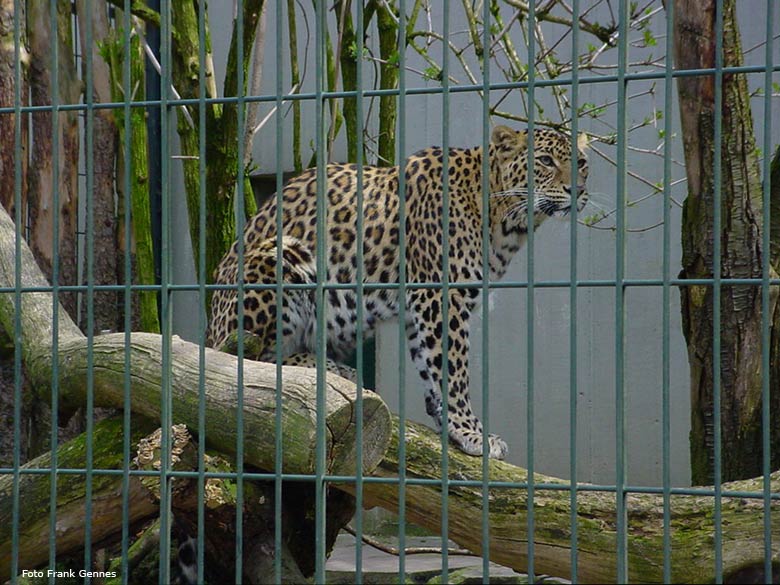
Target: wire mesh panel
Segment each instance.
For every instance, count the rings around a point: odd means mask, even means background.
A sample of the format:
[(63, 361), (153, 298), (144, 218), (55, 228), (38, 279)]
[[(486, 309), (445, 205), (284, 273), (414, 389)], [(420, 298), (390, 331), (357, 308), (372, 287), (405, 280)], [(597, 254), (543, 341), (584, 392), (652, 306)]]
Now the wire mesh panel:
[(3, 440), (0, 451), (0, 577), (12, 581), (200, 582), (405, 581), (430, 573), (443, 583), (472, 573), (488, 583), (502, 565), (539, 582), (550, 576), (577, 582), (778, 581), (780, 466), (776, 214), (780, 161), (776, 138), (779, 16), (774, 2), (541, 1), (219, 2), (8, 1), (0, 4), (0, 202), (0, 352)]

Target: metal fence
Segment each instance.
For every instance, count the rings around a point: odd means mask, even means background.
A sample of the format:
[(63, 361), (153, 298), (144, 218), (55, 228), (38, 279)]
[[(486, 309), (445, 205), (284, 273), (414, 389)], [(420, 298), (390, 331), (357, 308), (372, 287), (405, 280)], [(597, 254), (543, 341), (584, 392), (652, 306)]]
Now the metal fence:
[[(470, 94), (481, 105), (482, 135), (477, 139), (486, 153), (490, 142), (492, 94), (507, 90), (527, 96), (528, 159), (534, 159), (534, 130), (544, 123), (535, 105), (535, 94), (548, 89), (566, 90), (573, 113), (581, 110), (583, 86), (610, 84), (615, 89), (614, 279), (583, 279), (577, 264), (583, 235), (577, 221), (583, 218), (572, 212), (568, 224), (568, 279), (546, 280), (536, 275), (547, 249), (539, 250), (534, 230), (529, 230), (525, 247), (526, 279), (451, 283), (449, 262), (442, 261), (442, 283), (407, 281), (406, 211), (402, 204), (399, 221), (399, 281), (388, 286), (404, 299), (409, 291), (422, 288), (442, 290), (442, 314), (448, 314), (449, 289), (478, 286), (484, 301), (479, 309), (482, 318), (480, 375), (483, 434), (498, 430), (491, 425), (490, 404), (503, 399), (500, 390), (490, 387), (490, 323), (495, 317), (486, 301), (493, 290), (511, 290), (525, 296), (526, 411), (514, 413), (523, 419), (528, 477), (538, 471), (536, 406), (544, 397), (536, 367), (536, 299), (540, 290), (555, 289), (568, 294), (568, 420), (556, 422), (567, 426), (570, 484), (538, 483), (536, 481), (497, 484), (490, 480), (491, 464), (483, 449), (482, 480), (475, 482), (451, 476), (447, 446), (447, 409), (443, 410), (441, 479), (441, 573), (448, 580), (449, 490), (466, 485), (480, 490), (484, 501), (481, 523), (482, 558), (486, 583), (490, 572), (490, 490), (525, 489), (530, 503), (539, 492), (568, 490), (570, 513), (571, 573), (558, 576), (579, 582), (578, 500), (583, 491), (602, 491), (615, 498), (616, 582), (629, 582), (629, 500), (631, 494), (651, 493), (663, 497), (663, 565), (657, 579), (670, 582), (675, 574), (672, 562), (673, 495), (694, 495), (713, 499), (713, 543), (716, 581), (723, 582), (722, 498), (736, 496), (761, 502), (755, 522), (764, 522), (764, 574), (771, 576), (773, 562), (777, 562), (777, 538), (770, 511), (778, 505), (770, 482), (770, 254), (764, 254), (762, 276), (745, 284), (761, 287), (764, 312), (761, 331), (763, 393), (763, 491), (723, 491), (720, 452), (729, 439), (720, 435), (720, 376), (714, 376), (714, 484), (712, 488), (673, 487), (670, 463), (672, 450), (688, 447), (672, 444), (671, 412), (670, 306), (675, 287), (690, 285), (673, 276), (672, 188), (674, 78), (693, 75), (714, 75), (715, 111), (721, 111), (723, 75), (761, 74), (764, 104), (762, 151), (767, 162), (773, 149), (772, 80), (780, 67), (773, 62), (777, 26), (776, 2), (760, 4), (767, 20), (765, 58), (762, 66), (723, 68), (723, 2), (718, 2), (716, 67), (705, 70), (675, 70), (672, 33), (663, 37), (666, 60), (654, 70), (633, 71), (629, 60), (630, 14), (633, 11), (627, 0), (616, 2), (618, 28), (613, 35), (619, 64), (614, 75), (581, 74), (581, 30), (571, 27), (571, 71), (556, 79), (542, 78), (531, 65), (518, 80), (496, 81), (496, 72), (487, 58), (477, 83), (453, 84), (451, 50), (442, 50), (438, 83), (415, 83), (410, 79), (405, 46), (397, 50), (398, 83), (395, 89), (368, 88), (364, 67), (357, 67), (356, 91), (329, 90), (327, 31), (332, 29), (332, 7), (315, 1), (311, 23), (314, 55), (313, 86), (289, 94), (289, 80), (279, 74), (274, 89), (255, 95), (241, 75), (237, 77), (236, 97), (184, 99), (173, 94), (171, 0), (160, 0), (160, 100), (95, 103), (92, 52), (83, 53), (84, 103), (59, 103), (56, 91), (49, 106), (26, 106), (22, 90), (22, 3), (17, 0), (12, 32), (16, 61), (13, 105), (0, 109), (0, 116), (14, 116), (14, 145), (4, 145), (21, 154), (25, 114), (46, 111), (79, 111), (84, 116), (84, 216), (83, 284), (60, 285), (57, 246), (60, 226), (55, 220), (52, 287), (23, 287), (22, 236), (24, 236), (22, 156), (14, 158), (16, 249), (15, 284), (0, 291), (22, 307), (22, 295), (43, 292), (53, 294), (50, 466), (36, 469), (22, 468), (23, 361), (22, 310), (14, 312), (13, 465), (0, 469), (0, 476), (11, 476), (13, 501), (9, 576), (13, 583), (29, 567), (19, 566), (20, 535), (23, 530), (21, 478), (26, 474), (46, 474), (50, 478), (48, 568), (57, 566), (58, 486), (65, 475), (85, 477), (84, 568), (93, 566), (92, 491), (95, 477), (122, 475), (121, 551), (124, 559), (119, 572), (123, 583), (128, 581), (127, 552), (131, 544), (129, 508), (130, 477), (149, 475), (131, 468), (131, 372), (133, 371), (129, 350), (125, 355), (123, 464), (115, 469), (93, 468), (93, 418), (96, 380), (92, 360), (94, 329), (93, 297), (102, 290), (122, 292), (126, 347), (130, 347), (133, 291), (158, 290), (162, 345), (160, 425), (162, 430), (159, 477), (163, 489), (160, 490), (160, 582), (170, 582), (172, 480), (179, 477), (195, 478), (198, 488), (196, 555), (199, 582), (204, 578), (205, 485), (210, 476), (235, 481), (235, 577), (241, 579), (244, 550), (245, 482), (275, 482), (275, 571), (268, 581), (283, 582), (282, 537), (283, 482), (310, 482), (316, 493), (316, 583), (326, 582), (326, 495), (330, 485), (354, 483), (356, 510), (356, 581), (362, 582), (363, 486), (389, 481), (398, 486), (398, 548), (407, 546), (407, 487), (428, 481), (407, 475), (405, 441), (398, 442), (398, 476), (388, 481), (363, 474), (362, 450), (358, 449), (355, 476), (332, 476), (327, 473), (325, 402), (328, 290), (341, 290), (346, 287), (327, 280), (326, 180), (325, 164), (317, 165), (317, 284), (312, 286), (317, 305), (317, 436), (315, 474), (292, 474), (283, 472), (283, 445), (280, 431), (275, 444), (275, 468), (259, 473), (244, 470), (245, 444), (253, 439), (244, 435), (244, 338), (237, 338), (235, 474), (206, 473), (203, 465), (194, 473), (173, 471), (170, 428), (178, 419), (171, 403), (174, 294), (189, 292), (197, 296), (197, 305), (185, 307), (188, 313), (197, 312), (199, 353), (199, 427), (195, 428), (201, 462), (209, 440), (206, 432), (206, 312), (201, 310), (209, 293), (219, 288), (206, 273), (208, 143), (206, 108), (213, 104), (238, 104), (237, 160), (244, 161), (246, 104), (273, 104), (278, 114), (268, 128), (274, 128), (275, 161), (285, 160), (285, 149), (291, 148), (282, 116), (286, 103), (314, 104), (316, 161), (328, 160), (330, 145), (328, 109), (333, 101), (355, 98), (356, 120), (364, 121), (374, 114), (365, 107), (373, 97), (394, 96), (398, 99), (396, 161), (408, 155), (407, 98), (420, 95), (440, 96), (441, 145), (448, 177), (451, 126), (457, 123), (450, 108), (451, 95)], [(93, 210), (95, 113), (102, 109), (123, 110), (125, 127), (124, 175), (116, 178), (128, 193), (132, 179), (131, 109), (143, 108), (160, 111), (161, 271), (157, 285), (96, 284)], [(660, 342), (663, 361), (660, 373), (662, 486), (632, 484), (626, 471), (626, 322), (631, 319), (625, 295), (632, 287), (655, 287), (663, 304)], [(578, 485), (576, 479), (582, 470), (578, 467), (578, 397), (582, 389), (579, 359), (582, 332), (578, 330), (580, 292), (590, 286), (614, 290), (614, 344), (603, 351), (614, 352), (614, 484)], [(649, 80), (663, 84), (662, 277), (632, 280), (627, 274), (627, 215), (632, 202), (628, 200), (631, 84)], [(60, 385), (58, 342), (61, 292), (79, 292), (84, 309), (89, 360), (86, 375), (86, 439), (84, 468), (63, 468), (57, 465), (59, 386)], [(177, 283), (172, 275), (175, 232), (184, 220), (174, 214), (179, 148), (171, 131), (183, 105), (199, 118), (198, 159), (200, 176), (199, 251), (196, 261), (198, 282)], [(713, 277), (695, 283), (713, 287), (713, 358), (716, 372), (721, 369), (721, 240), (713, 240)], [(355, 291), (357, 324), (364, 324), (363, 214), (358, 214), (356, 283), (345, 288)], [(407, 388), (404, 360), (399, 361), (398, 432), (402, 438), (407, 425), (406, 401), (421, 401), (416, 388)], [(246, 166), (239, 161), (236, 171), (236, 233), (244, 233)], [(527, 574), (535, 576), (535, 535), (540, 531), (534, 505), (527, 506)], [(243, 279), (244, 239), (238, 238), (238, 323), (243, 323), (246, 291), (263, 288)], [(770, 164), (763, 164), (763, 250), (770, 250)], [(483, 23), (480, 34), (484, 48), (495, 42), (494, 2), (477, 3)], [(714, 233), (721, 233), (721, 157), (714, 157)], [(441, 37), (445, 42), (461, 32), (452, 29), (450, 3), (434, 4)], [(359, 334), (356, 342), (357, 410), (362, 411), (364, 342)], [(272, 286), (279, 296), (287, 287), (282, 283), (282, 213), (277, 214), (277, 285)], [(284, 50), (280, 41), (273, 50), (266, 49), (265, 67), (285, 72)], [(526, 30), (535, 31), (541, 6), (555, 3), (530, 0), (524, 10)], [(482, 213), (485, 218), (490, 208), (488, 157), (482, 157)], [(130, 35), (124, 41), (123, 95), (130, 96)], [(443, 232), (448, 233), (452, 218), (448, 184), (445, 180), (442, 196)], [(397, 30), (406, 31), (411, 0), (397, 0)], [(538, 63), (540, 49), (533, 33), (526, 38), (525, 63)], [(482, 227), (483, 273), (489, 274), (490, 234), (487, 222)], [(125, 250), (132, 249), (130, 198), (124, 198)], [(206, 20), (203, 14), (198, 15), (200, 63), (206, 63)], [(277, 387), (282, 388), (282, 327), (277, 328)], [(582, 123), (575, 114), (567, 125), (574, 153)], [(367, 163), (363, 132), (357, 132), (357, 168)], [(282, 32), (285, 13), (281, 1), (268, 25)], [(571, 18), (574, 21), (593, 7), (578, 0), (571, 1)], [(132, 30), (131, 3), (125, 1), (120, 29)], [(666, 1), (665, 31), (673, 30), (675, 3)], [(721, 152), (722, 120), (715, 116), (714, 152)], [(359, 1), (351, 7), (356, 23), (364, 22), (366, 6)], [(90, 24), (78, 31), (88, 48), (95, 44)], [(54, 50), (49, 63), (56, 88), (60, 55)], [(409, 341), (400, 333), (396, 343), (398, 355), (407, 355)], [(443, 352), (442, 388), (448, 388), (448, 352)], [(277, 392), (276, 427), (282, 428), (282, 392)], [(355, 55), (365, 54), (364, 38), (358, 25)], [(52, 30), (56, 31), (58, 2), (49, 2)], [(363, 172), (358, 172), (358, 208), (363, 209)], [(57, 117), (53, 116), (53, 152), (59, 152)], [(236, 10), (236, 30), (245, 30), (244, 10)], [(84, 0), (86, 11), (103, 9), (100, 0)], [(276, 190), (281, 193), (284, 177), (281, 165), (276, 168)], [(450, 258), (450, 242), (445, 236), (441, 244), (441, 258)], [(400, 554), (398, 580), (406, 578), (406, 557)], [(202, 67), (197, 92), (205, 97), (207, 83)], [(245, 34), (236, 34), (237, 54), (244, 54)], [(362, 416), (357, 416), (356, 441), (363, 444)], [(124, 256), (124, 274), (133, 275), (130, 253)], [(405, 323), (408, 309), (399, 302), (398, 323)], [(404, 172), (398, 172), (399, 193), (406, 193)], [(59, 164), (55, 157), (52, 183), (56, 186)], [(529, 224), (534, 225), (534, 206), (528, 206)], [(54, 209), (59, 209), (59, 193), (53, 190)], [(282, 321), (282, 303), (277, 303), (276, 319)], [(529, 178), (529, 192), (534, 190), (533, 166)], [(572, 176), (577, 176), (577, 159), (572, 160)], [(449, 335), (443, 328), (443, 348)]]

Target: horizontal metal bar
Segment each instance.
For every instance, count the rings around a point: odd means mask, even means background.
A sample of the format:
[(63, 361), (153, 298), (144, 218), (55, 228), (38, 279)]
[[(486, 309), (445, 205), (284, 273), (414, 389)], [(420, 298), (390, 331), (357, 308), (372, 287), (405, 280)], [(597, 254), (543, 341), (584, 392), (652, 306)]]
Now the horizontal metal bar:
[[(166, 290), (174, 292), (199, 291), (203, 288), (208, 291), (223, 290), (237, 290), (237, 284), (208, 284), (203, 287), (195, 283), (192, 284), (168, 284)], [(97, 292), (160, 291), (161, 285), (93, 285), (90, 290)], [(637, 287), (662, 287), (664, 283), (663, 279), (625, 279), (621, 284), (624, 288)], [(765, 281), (759, 278), (725, 278), (718, 281), (724, 285), (761, 286)], [(530, 285), (527, 281), (489, 282), (488, 288), (492, 290), (505, 289), (524, 289)], [(714, 284), (714, 279), (672, 279), (668, 282), (673, 286), (709, 286)], [(618, 286), (615, 280), (576, 280), (575, 286), (583, 288), (591, 287), (606, 288)], [(549, 281), (534, 281), (533, 286), (537, 288), (570, 288), (571, 282), (567, 280), (551, 280)], [(400, 288), (399, 283), (364, 283), (360, 285), (364, 290), (395, 290)], [(442, 289), (444, 283), (419, 282), (409, 282), (403, 286), (407, 289)], [(343, 283), (331, 282), (322, 284), (326, 290), (349, 290), (356, 291), (359, 285), (355, 283)], [(482, 281), (449, 283), (447, 287), (457, 289), (482, 289)], [(257, 284), (245, 283), (244, 291), (276, 290), (277, 284)], [(293, 284), (283, 283), (282, 290), (316, 290), (316, 284)], [(54, 292), (54, 287), (50, 286), (20, 287), (20, 293)], [(88, 287), (84, 285), (62, 285), (57, 287), (58, 292), (86, 292)], [(0, 287), (0, 294), (16, 292), (15, 287)], [(766, 280), (770, 286), (780, 286), (780, 278)]]
[[(540, 482), (532, 484), (536, 490), (557, 491), (568, 491), (573, 488), (580, 492), (616, 492), (616, 486), (608, 484), (577, 484), (573, 486), (567, 483), (552, 483)], [(249, 480), (271, 480), (278, 476), (285, 481), (316, 481), (318, 476), (311, 474), (292, 474), (258, 473), (242, 472), (242, 478)], [(209, 472), (169, 470), (165, 473), (165, 477), (192, 478), (200, 477), (220, 479), (235, 479), (238, 474), (234, 472)], [(687, 496), (713, 496), (716, 490), (709, 488), (698, 488), (672, 487), (670, 493), (674, 495)], [(722, 490), (720, 493), (725, 497), (762, 500), (766, 495), (763, 491)], [(528, 489), (529, 482), (487, 481), (487, 487), (505, 489)], [(630, 486), (621, 487), (622, 491), (640, 494), (664, 494), (664, 487)], [(333, 484), (348, 484), (357, 482), (356, 476), (324, 475), (322, 479)], [(442, 479), (407, 478), (403, 481), (405, 485), (424, 485), (441, 486)], [(480, 487), (486, 484), (481, 480), (465, 480), (449, 479), (447, 484), (454, 487)], [(388, 484), (399, 484), (399, 478), (376, 477), (365, 476), (360, 479), (365, 483)], [(92, 476), (121, 476), (126, 472), (121, 469), (91, 469)], [(44, 475), (53, 473), (51, 468), (19, 469), (19, 475)], [(150, 470), (130, 470), (128, 475), (140, 477), (160, 477), (160, 471)], [(88, 470), (77, 468), (61, 468), (54, 471), (60, 475), (86, 475)], [(14, 473), (14, 468), (0, 468), (0, 475)], [(780, 500), (780, 492), (771, 492), (771, 500)]]
[[(320, 98), (325, 99), (354, 98), (361, 96), (369, 97), (400, 96), (399, 89), (375, 89), (377, 90), (323, 92), (321, 96), (311, 92), (285, 95), (284, 101), (312, 101)], [(170, 99), (165, 101), (168, 107), (207, 104), (229, 104), (261, 102), (275, 103), (277, 99), (276, 94), (270, 95), (252, 95), (237, 97)], [(84, 111), (88, 109), (86, 104), (61, 104), (54, 106), (48, 105), (25, 106), (18, 109), (23, 113), (32, 113), (44, 111)], [(728, 67), (721, 69), (725, 74), (736, 74), (780, 72), (780, 65), (767, 66), (750, 66)], [(663, 80), (666, 76), (663, 71), (627, 74), (622, 78), (628, 81)], [(715, 68), (694, 69), (673, 71), (673, 78), (711, 75), (715, 74)], [(492, 83), (489, 90), (496, 91), (528, 88), (528, 81)], [(618, 79), (617, 75), (579, 77), (579, 84), (615, 83)], [(566, 87), (572, 84), (571, 78), (536, 80), (535, 87)], [(420, 87), (405, 90), (405, 95), (440, 95), (444, 90), (440, 87)], [(448, 93), (465, 93), (484, 92), (484, 85), (465, 84), (456, 86), (450, 86)], [(125, 108), (127, 102), (106, 102), (90, 104), (89, 110)], [(130, 103), (130, 107), (160, 107), (160, 100), (139, 100)], [(0, 114), (16, 112), (14, 107), (2, 107)]]

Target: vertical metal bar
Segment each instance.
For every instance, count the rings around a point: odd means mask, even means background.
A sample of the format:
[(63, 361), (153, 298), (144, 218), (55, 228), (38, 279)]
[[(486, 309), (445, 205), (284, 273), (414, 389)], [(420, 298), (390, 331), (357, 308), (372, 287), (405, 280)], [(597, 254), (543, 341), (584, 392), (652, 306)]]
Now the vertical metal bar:
[(626, 481), (625, 418), (624, 376), (625, 290), (624, 282), (625, 262), (627, 143), (627, 82), (625, 78), (628, 63), (627, 59), (628, 45), (628, 0), (620, 0), (619, 11), (618, 62), (617, 179), (617, 236), (615, 268), (616, 277), (615, 288), (615, 371), (616, 459), (615, 463), (616, 471), (617, 576), (617, 582), (622, 583), (627, 582), (628, 575), (627, 558), (627, 517), (625, 485)]
[[(159, 280), (161, 270), (161, 245), (162, 233), (161, 210), (161, 194), (162, 190), (160, 141), (162, 130), (160, 102), (162, 87), (162, 73), (158, 72), (151, 60), (145, 59), (146, 98), (149, 102), (158, 104), (147, 108), (147, 129), (149, 154), (148, 160), (149, 191), (151, 223), (151, 235), (154, 254), (155, 274)], [(152, 54), (161, 62), (161, 27), (155, 26), (147, 26), (145, 32), (146, 41)], [(161, 0), (146, 0), (149, 9), (161, 14)]]
[(535, 161), (535, 129), (536, 49), (535, 45), (536, 7), (536, 0), (530, 0), (528, 10), (528, 129), (527, 170), (528, 174), (527, 185), (528, 192), (527, 199), (527, 299), (526, 312), (527, 348), (527, 408), (526, 412), (527, 454), (527, 480), (528, 484), (527, 503), (527, 533), (528, 537), (527, 552), (528, 557), (527, 566), (528, 580), (533, 583), (535, 571), (534, 563), (535, 547), (534, 539), (535, 529), (534, 499), (535, 495), (534, 468), (534, 437), (535, 433), (534, 416), (535, 399), (534, 376), (534, 367), (535, 329), (534, 325), (535, 289), (535, 239), (534, 235), (536, 198), (534, 165)]
[(407, 25), (406, 0), (399, 0), (399, 19), (398, 50), (399, 60), (398, 83), (399, 92), (397, 158), (399, 165), (398, 178), (399, 200), (399, 224), (398, 229), (399, 237), (398, 308), (399, 402), (398, 425), (399, 429), (398, 466), (399, 497), (398, 502), (399, 533), (398, 544), (400, 550), (398, 576), (399, 583), (406, 583), (406, 560), (405, 556), (406, 540), (406, 445), (405, 441), (406, 421), (406, 355), (407, 351), (405, 330), (406, 326), (407, 280), (406, 245), (406, 182), (405, 163), (406, 141), (406, 31)]
[(170, 519), (171, 487), (168, 474), (170, 470), (171, 390), (171, 339), (172, 325), (171, 321), (170, 274), (170, 233), (171, 219), (170, 206), (171, 200), (170, 193), (169, 95), (171, 83), (171, 0), (162, 0), (160, 13), (161, 63), (160, 117), (161, 123), (160, 144), (161, 210), (161, 266), (160, 281), (162, 366), (161, 379), (161, 444), (160, 467), (160, 503), (159, 578), (161, 583), (170, 582)]
[(448, 442), (449, 388), (449, 286), (450, 272), (449, 267), (450, 245), (449, 238), (450, 216), (449, 161), (450, 86), (449, 77), (449, 66), (450, 2), (442, 4), (443, 15), (442, 20), (443, 27), (442, 60), (442, 168), (442, 297), (441, 306), (442, 340), (441, 397), (442, 403), (441, 431), (442, 449), (442, 508), (441, 512), (442, 552), (442, 582), (448, 582), (448, 511), (449, 477)]
[(673, 78), (674, 2), (667, 2), (666, 7), (666, 49), (664, 101), (664, 147), (663, 170), (663, 218), (664, 222), (663, 237), (663, 268), (662, 313), (662, 459), (663, 509), (663, 582), (670, 583), (672, 578), (671, 569), (671, 467), (670, 458), (671, 452), (670, 357), (671, 239), (671, 156), (672, 121), (671, 110), (673, 101)]
[(577, 235), (579, 166), (578, 161), (579, 157), (578, 148), (579, 126), (578, 114), (579, 102), (579, 41), (580, 31), (579, 26), (580, 4), (579, 0), (572, 0), (572, 20), (575, 24), (572, 28), (572, 51), (571, 98), (570, 102), (572, 143), (571, 150), (571, 192), (577, 194), (575, 200), (571, 202), (570, 229), (570, 272), (569, 276), (570, 330), (569, 348), (570, 358), (569, 381), (570, 388), (569, 401), (570, 405), (569, 418), (570, 433), (569, 438), (570, 517), (571, 543), (570, 563), (571, 567), (570, 579), (574, 583), (578, 583), (578, 494), (577, 489), (578, 477), (577, 454), (578, 407), (577, 364), (578, 353), (577, 345), (578, 295), (577, 287), (578, 273)]
[(771, 485), (770, 481), (771, 465), (770, 419), (771, 409), (770, 379), (771, 371), (770, 353), (771, 337), (770, 312), (770, 294), (769, 281), (771, 274), (770, 260), (771, 200), (772, 117), (772, 67), (774, 44), (773, 32), (775, 3), (770, 0), (767, 4), (767, 14), (764, 81), (764, 130), (763, 151), (764, 155), (763, 176), (762, 291), (762, 452), (764, 544), (764, 580), (768, 583), (773, 583), (772, 565)]
[[(59, 360), (59, 244), (60, 232), (59, 213), (60, 205), (59, 182), (59, 116), (58, 111), (60, 95), (59, 90), (59, 32), (57, 24), (58, 13), (56, 0), (51, 0), (49, 4), (50, 16), (49, 24), (52, 37), (51, 42), (51, 53), (50, 86), (52, 90), (50, 95), (51, 103), (51, 152), (53, 157), (52, 176), (54, 220), (52, 224), (52, 371), (50, 447), (49, 554), (49, 568), (53, 570), (56, 564), (57, 485), (58, 445)], [(49, 577), (49, 582), (53, 584), (54, 574)], [(16, 151), (18, 157), (20, 151)]]
[[(357, 170), (356, 195), (357, 217), (356, 229), (357, 233), (356, 244), (356, 315), (357, 322), (356, 343), (356, 367), (357, 371), (356, 398), (356, 445), (363, 445), (363, 400), (364, 370), (363, 357), (364, 291), (363, 284), (365, 271), (364, 266), (364, 220), (363, 165), (364, 161), (363, 150), (363, 109), (362, 105), (363, 95), (363, 77), (362, 58), (364, 46), (363, 15), (364, 11), (363, 2), (356, 2), (356, 55), (357, 53), (355, 112), (358, 126), (356, 140), (356, 166)], [(363, 487), (363, 449), (359, 447), (356, 451), (355, 519), (355, 530), (356, 534), (355, 551), (356, 583), (362, 583)]]
[(720, 357), (721, 347), (721, 240), (722, 220), (721, 216), (722, 188), (722, 124), (723, 38), (723, 0), (716, 0), (716, 34), (714, 86), (714, 151), (713, 172), (714, 176), (713, 277), (713, 414), (714, 440), (714, 503), (715, 507), (713, 519), (714, 524), (715, 576), (716, 583), (722, 583), (723, 579), (722, 539), (721, 452), (721, 361)]
[[(275, 290), (276, 302), (275, 321), (276, 325), (275, 342), (276, 363), (275, 396), (275, 433), (274, 526), (274, 582), (281, 585), (282, 581), (282, 510), (283, 488), (282, 475), (283, 471), (282, 460), (283, 455), (282, 434), (282, 390), (283, 304), (281, 300), (284, 294), (283, 279), (282, 234), (282, 205), (283, 183), (282, 163), (284, 139), (282, 107), (283, 77), (283, 66), (281, 37), (283, 33), (282, 15), (283, 11), (282, 3), (277, 1), (276, 8), (275, 28), (277, 36), (276, 63), (276, 157), (277, 162), (276, 183), (276, 266), (275, 270), (276, 286)], [(295, 11), (294, 3), (288, 3), (288, 10)], [(295, 91), (300, 91), (300, 87)], [(294, 58), (291, 54), (290, 59)]]
[(15, 255), (15, 263), (14, 302), (17, 309), (14, 316), (14, 404), (13, 427), (14, 440), (13, 457), (11, 563), (11, 583), (16, 583), (19, 570), (20, 475), (21, 457), (22, 373), (22, 349), (23, 345), (21, 320), (22, 286), (21, 279), (22, 219), (21, 188), (22, 173), (21, 158), (22, 149), (21, 72), (22, 63), (21, 54), (21, 20), (19, 15), (21, 8), (21, 0), (15, 0), (13, 16), (14, 34), (14, 189)]
[(123, 442), (122, 511), (121, 563), (121, 583), (127, 585), (129, 578), (128, 556), (129, 540), (129, 507), (131, 447), (130, 443), (131, 431), (131, 387), (129, 374), (131, 370), (130, 349), (132, 325), (132, 285), (133, 275), (131, 253), (133, 239), (132, 220), (132, 206), (131, 177), (133, 172), (131, 151), (132, 147), (131, 92), (131, 7), (130, 0), (124, 0), (122, 16), (123, 40), (122, 85), (124, 99), (123, 108), (124, 141), (123, 148), (124, 174), (123, 181), (124, 199), (125, 233), (124, 246), (125, 250), (124, 265), (124, 338), (125, 352), (124, 365), (126, 374), (123, 383)]
[(203, 583), (205, 578), (205, 489), (206, 407), (205, 375), (206, 307), (208, 296), (206, 289), (206, 252), (207, 248), (206, 199), (207, 162), (206, 156), (206, 127), (207, 123), (205, 98), (207, 94), (206, 76), (204, 70), (206, 62), (206, 4), (198, 4), (198, 51), (200, 66), (199, 70), (198, 133), (198, 171), (199, 183), (198, 202), (199, 207), (198, 254), (198, 306), (199, 316), (198, 393), (198, 481), (197, 496), (198, 500), (196, 556), (197, 572), (197, 583)]
[(325, 106), (323, 94), (326, 86), (325, 63), (327, 24), (327, 5), (323, 2), (316, 2), (315, 49), (316, 74), (315, 78), (316, 110), (316, 149), (317, 159), (316, 182), (317, 214), (316, 237), (316, 267), (317, 279), (315, 292), (316, 316), (317, 411), (316, 422), (316, 432), (317, 438), (315, 464), (315, 583), (325, 583), (325, 531), (326, 525), (324, 475), (326, 471), (325, 462), (326, 453), (325, 446), (325, 363), (327, 335), (326, 326), (326, 309), (324, 284), (327, 276), (326, 253), (326, 233), (325, 224), (327, 209), (326, 186), (327, 142), (325, 123)]
[(482, 302), (482, 422), (483, 426), (482, 477), (481, 495), (482, 499), (481, 533), (482, 547), (482, 573), (483, 581), (488, 582), (490, 577), (490, 521), (489, 454), (490, 450), (489, 441), (490, 418), (489, 413), (490, 398), (489, 361), (489, 333), (490, 257), (490, 162), (489, 158), (490, 144), (490, 79), (491, 15), (489, 2), (484, 2), (482, 14), (483, 22), (483, 53), (482, 114), (483, 118), (481, 179), (482, 201), (482, 284), (481, 288)]
[[(85, 94), (84, 99), (86, 104), (85, 127), (86, 222), (85, 265), (86, 269), (87, 345), (86, 406), (85, 412), (86, 442), (85, 522), (84, 566), (88, 571), (92, 563), (92, 508), (94, 400), (94, 290), (95, 283), (94, 268), (94, 92), (92, 47), (94, 42), (91, 16), (93, 8), (91, 0), (86, 0), (85, 5), (87, 16), (84, 20), (86, 30), (79, 30), (79, 34), (85, 34), (85, 49), (82, 59), (85, 63)], [(85, 577), (83, 582), (88, 583), (90, 578)]]
[(236, 109), (237, 123), (237, 165), (236, 194), (234, 202), (238, 264), (237, 271), (237, 398), (236, 416), (237, 436), (235, 463), (236, 467), (236, 508), (235, 525), (236, 531), (235, 554), (235, 581), (238, 585), (242, 582), (243, 564), (243, 517), (244, 481), (243, 475), (244, 467), (244, 418), (243, 414), (244, 394), (244, 299), (245, 295), (244, 268), (244, 226), (245, 222), (244, 161), (245, 150), (244, 145), (245, 108), (244, 65), (244, 0), (237, 0), (235, 26), (237, 77), (236, 93), (237, 99)]

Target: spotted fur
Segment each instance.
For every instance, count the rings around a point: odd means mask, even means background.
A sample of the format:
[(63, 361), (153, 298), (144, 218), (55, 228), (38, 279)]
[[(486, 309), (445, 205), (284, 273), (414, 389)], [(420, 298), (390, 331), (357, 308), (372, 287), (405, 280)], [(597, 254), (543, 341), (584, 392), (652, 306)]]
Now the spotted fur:
[[(442, 425), (442, 400), (443, 328), (448, 327), (448, 432), (452, 441), (465, 453), (482, 455), (482, 425), (472, 410), (468, 389), (469, 316), (478, 301), (478, 288), (453, 288), (448, 292), (447, 315), (443, 316), (443, 293), (440, 289), (416, 287), (413, 283), (442, 283), (443, 206), (443, 149), (432, 146), (409, 157), (405, 162), (406, 256), (407, 281), (405, 325), (410, 353), (424, 386), (426, 409), (437, 425)], [(500, 126), (493, 131), (489, 154), (489, 281), (499, 280), (505, 273), (509, 263), (526, 238), (528, 193), (527, 133)], [(449, 150), (449, 281), (455, 283), (478, 283), (483, 279), (482, 236), (482, 147)], [(256, 290), (250, 285), (275, 285), (277, 253), (276, 234), (277, 199), (273, 198), (249, 221), (243, 235), (245, 292), (243, 329), (260, 336), (262, 350), (254, 357), (267, 361), (275, 360), (277, 294), (272, 289)], [(399, 279), (399, 168), (363, 167), (363, 283), (397, 283)], [(571, 178), (571, 138), (542, 128), (534, 133), (534, 183), (535, 227), (548, 216), (565, 216), (570, 212), (572, 186), (577, 194), (577, 208), (582, 209), (588, 199), (585, 185), (588, 169), (584, 143), (579, 144), (576, 180)], [(355, 284), (357, 268), (357, 201), (358, 167), (347, 164), (329, 164), (326, 169), (326, 283)], [(316, 169), (310, 169), (291, 181), (281, 195), (283, 280), (291, 285), (316, 283)], [(358, 324), (355, 289), (342, 288), (325, 292), (328, 355), (334, 368), (354, 351), (358, 332), (370, 338), (378, 322), (398, 316), (399, 298), (396, 289), (367, 289), (364, 293), (363, 323)], [(312, 365), (316, 338), (315, 291), (300, 286), (282, 293), (282, 353), (285, 363)], [(220, 349), (237, 329), (237, 295), (234, 289), (220, 289), (214, 293), (208, 338), (212, 346)], [(238, 269), (237, 242), (222, 260), (214, 275), (218, 284), (236, 284)], [(498, 436), (489, 435), (489, 456), (503, 459), (508, 447)]]

